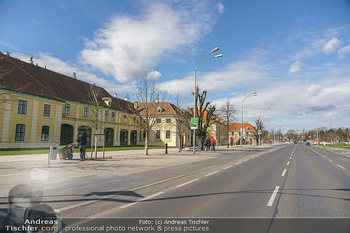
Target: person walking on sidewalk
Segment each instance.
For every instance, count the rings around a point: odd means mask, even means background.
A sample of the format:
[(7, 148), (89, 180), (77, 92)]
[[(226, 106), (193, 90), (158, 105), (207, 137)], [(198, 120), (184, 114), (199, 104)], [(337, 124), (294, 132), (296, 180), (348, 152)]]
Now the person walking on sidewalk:
[(210, 140), (211, 146), (211, 151), (215, 151), (215, 139), (213, 136)]
[(77, 141), (79, 146), (80, 160), (83, 161), (85, 160), (85, 155), (87, 140), (87, 136), (86, 131), (82, 131), (78, 136)]

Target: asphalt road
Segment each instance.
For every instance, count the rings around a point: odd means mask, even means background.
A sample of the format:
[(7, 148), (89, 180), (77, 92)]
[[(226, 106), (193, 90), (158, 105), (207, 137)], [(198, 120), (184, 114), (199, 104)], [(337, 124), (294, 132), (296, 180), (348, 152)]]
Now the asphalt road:
[[(115, 231), (132, 232), (258, 232), (350, 232), (350, 158), (348, 154), (335, 150), (301, 144), (294, 145), (281, 145), (270, 148), (261, 148), (257, 147), (205, 153), (196, 156), (188, 155), (181, 157), (163, 157), (134, 160), (121, 164), (126, 161), (97, 161), (65, 167), (54, 166), (50, 168), (50, 178), (46, 181), (44, 201), (60, 211), (63, 217), (86, 217), (66, 224), (71, 227), (81, 221), (91, 226), (112, 224), (146, 227), (143, 231), (133, 228), (124, 230), (111, 229)], [(6, 187), (10, 187), (13, 182), (23, 182), (29, 177), (25, 170), (22, 175), (11, 176), (20, 172), (16, 171), (12, 174), (0, 174)], [(4, 191), (1, 204), (5, 209), (6, 197)], [(80, 232), (76, 229), (66, 232)], [(199, 222), (188, 222), (192, 219)]]
[[(100, 217), (174, 218), (178, 217), (193, 218), (228, 218), (235, 222), (239, 218), (253, 219), (244, 225), (251, 227), (257, 222), (255, 232), (308, 232), (350, 232), (349, 218), (350, 214), (350, 157), (336, 153), (331, 150), (298, 144), (285, 146), (272, 152), (247, 158), (239, 161), (231, 161), (224, 165), (189, 178), (166, 189), (160, 190), (155, 190), (147, 195), (98, 215)], [(236, 228), (240, 224), (235, 224)]]

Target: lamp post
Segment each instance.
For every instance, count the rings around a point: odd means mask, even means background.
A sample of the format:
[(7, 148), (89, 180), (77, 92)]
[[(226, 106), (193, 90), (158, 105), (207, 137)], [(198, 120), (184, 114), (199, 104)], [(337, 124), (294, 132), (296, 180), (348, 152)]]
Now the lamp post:
[[(212, 51), (207, 54), (199, 61), (195, 70), (194, 77), (194, 103), (193, 114), (193, 118), (196, 118), (196, 113), (197, 109), (196, 102), (196, 74), (199, 66), (206, 61), (213, 58), (220, 58), (224, 55), (222, 54), (221, 54), (207, 58), (206, 57), (210, 54), (218, 51), (220, 49), (217, 47), (212, 50)], [(193, 132), (193, 154), (196, 154), (195, 144), (196, 140), (196, 130), (194, 127)]]
[(243, 130), (244, 132), (243, 123), (243, 105), (245, 100), (249, 97), (253, 96), (257, 96), (257, 92), (252, 92), (254, 93), (250, 94), (243, 99), (242, 104), (242, 125), (241, 140), (241, 145), (243, 148)]
[[(260, 130), (261, 130), (261, 126), (260, 117), (262, 113), (263, 112), (267, 110), (271, 110), (270, 109), (268, 106), (267, 108), (263, 110), (259, 113), (259, 118), (258, 116), (259, 121), (259, 125), (257, 126), (259, 126), (258, 130)], [(261, 132), (259, 134), (259, 131), (258, 131), (259, 137), (259, 147), (261, 144), (261, 136), (260, 138)]]

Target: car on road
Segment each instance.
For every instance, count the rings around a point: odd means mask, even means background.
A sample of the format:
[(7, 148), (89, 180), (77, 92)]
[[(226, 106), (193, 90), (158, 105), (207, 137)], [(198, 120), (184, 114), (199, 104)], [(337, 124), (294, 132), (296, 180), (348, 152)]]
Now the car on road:
[(306, 142), (305, 144), (306, 146), (310, 146), (310, 142)]

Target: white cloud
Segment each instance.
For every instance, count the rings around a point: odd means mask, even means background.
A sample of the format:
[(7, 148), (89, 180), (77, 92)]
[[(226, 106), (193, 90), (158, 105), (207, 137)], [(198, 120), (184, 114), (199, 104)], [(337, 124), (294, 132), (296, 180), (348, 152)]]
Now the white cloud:
[[(252, 60), (253, 61), (245, 61), (235, 62), (230, 64), (222, 69), (222, 70), (205, 73), (199, 72), (197, 74), (197, 83), (202, 90), (204, 89), (208, 90), (212, 95), (216, 92), (228, 91), (231, 89), (239, 87), (249, 87), (256, 84), (258, 81), (263, 79), (266, 75), (268, 67), (260, 64), (256, 61)], [(190, 75), (186, 76), (181, 79), (177, 79), (164, 82), (160, 84), (160, 88), (168, 90), (169, 93), (174, 95), (179, 94), (183, 96), (190, 93), (193, 93), (194, 83), (194, 77), (192, 73)]]
[(326, 54), (330, 54), (336, 52), (339, 47), (341, 46), (342, 42), (336, 38), (334, 37), (329, 41), (328, 41), (326, 45), (323, 48), (323, 52)]
[(346, 58), (349, 53), (350, 55), (350, 44), (338, 50), (337, 54), (338, 53), (339, 60), (340, 59), (344, 59)]
[(224, 13), (224, 8), (223, 4), (219, 3), (218, 2), (218, 7), (217, 5), (219, 13), (222, 14)]
[(149, 4), (142, 15), (138, 18), (124, 17), (116, 17), (103, 28), (99, 30), (94, 39), (90, 40), (86, 40), (85, 47), (81, 52), (80, 56), (80, 60), (83, 64), (87, 64), (107, 75), (113, 76), (115, 80), (124, 83), (135, 80), (144, 72), (152, 70), (162, 56), (166, 53), (172, 52), (181, 53), (190, 45), (197, 41), (211, 29), (213, 14), (207, 5), (198, 2), (192, 5), (179, 6), (181, 11), (174, 6), (161, 3)]
[(303, 64), (302, 63), (297, 61), (298, 62), (294, 62), (291, 66), (290, 65), (289, 72), (293, 74), (294, 73), (299, 73), (303, 71), (302, 66)]

